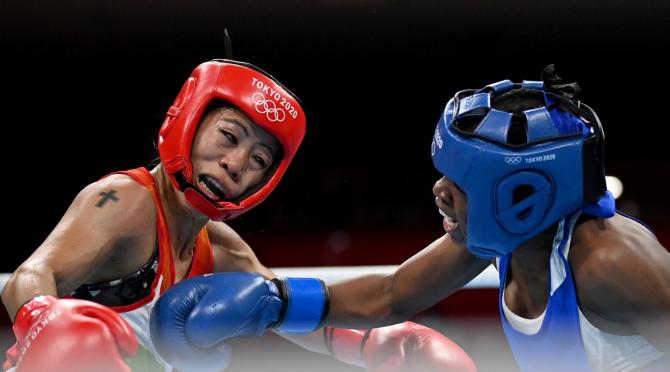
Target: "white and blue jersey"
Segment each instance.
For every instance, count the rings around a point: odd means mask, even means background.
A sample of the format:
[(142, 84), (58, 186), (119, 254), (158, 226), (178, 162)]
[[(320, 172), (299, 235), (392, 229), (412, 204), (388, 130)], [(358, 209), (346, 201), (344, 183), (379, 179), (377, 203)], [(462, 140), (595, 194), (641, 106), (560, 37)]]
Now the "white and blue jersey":
[(500, 279), (499, 304), (503, 329), (518, 365), (522, 371), (556, 371), (567, 372), (590, 371), (651, 371), (670, 370), (670, 365), (661, 366), (669, 360), (640, 335), (616, 335), (603, 332), (591, 324), (582, 313), (579, 308), (575, 286), (570, 266), (567, 260), (572, 234), (580, 213), (575, 213), (560, 221), (554, 240), (549, 265), (548, 297), (547, 306), (543, 314), (535, 319), (525, 319), (513, 313), (504, 303), (504, 291), (511, 258), (511, 253), (498, 259), (498, 267)]

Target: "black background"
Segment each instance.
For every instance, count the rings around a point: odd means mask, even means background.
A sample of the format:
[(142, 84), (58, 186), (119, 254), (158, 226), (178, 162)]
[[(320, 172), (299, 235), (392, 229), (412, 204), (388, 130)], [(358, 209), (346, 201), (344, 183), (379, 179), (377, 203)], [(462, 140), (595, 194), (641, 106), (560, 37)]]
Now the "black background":
[(120, 1), (0, 2), (0, 37), (2, 88), (3, 183), (7, 221), (1, 271), (11, 271), (41, 243), (81, 188), (111, 171), (146, 165), (154, 156), (153, 143), (165, 113), (193, 68), (206, 60), (223, 57), (223, 27), (230, 29), (235, 59), (250, 62), (270, 72), (303, 100), (308, 116), (308, 135), (281, 185), (264, 204), (231, 224), (245, 237), (280, 232), (298, 235), (307, 231), (423, 229), (429, 226), (439, 232), (440, 220), (434, 208), (431, 188), (438, 175), (431, 165), (429, 147), (434, 127), (446, 101), (459, 89), (479, 87), (503, 79), (537, 79), (544, 65), (555, 62), (559, 76), (579, 82), (585, 94), (581, 98), (597, 111), (607, 131), (607, 172), (623, 179), (625, 190), (619, 206), (649, 221), (655, 229), (668, 229), (667, 173), (668, 85), (669, 7), (666, 1), (560, 1), (543, 3), (525, 0), (429, 1), (138, 1)]

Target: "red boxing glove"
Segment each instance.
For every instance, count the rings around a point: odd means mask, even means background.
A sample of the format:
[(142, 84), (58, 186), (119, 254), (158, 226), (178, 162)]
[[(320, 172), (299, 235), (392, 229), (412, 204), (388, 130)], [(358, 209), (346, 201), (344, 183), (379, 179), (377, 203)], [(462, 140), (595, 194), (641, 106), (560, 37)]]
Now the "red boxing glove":
[(326, 344), (336, 358), (344, 362), (367, 368), (368, 371), (459, 371), (476, 372), (476, 367), (471, 358), (457, 345), (447, 337), (432, 329), (412, 322), (405, 322), (396, 325), (368, 330), (341, 329), (329, 327), (325, 327)]
[(13, 328), (17, 341), (6, 353), (7, 359), (3, 365), (4, 370), (15, 367), (17, 371), (62, 371), (131, 372), (123, 358), (132, 356), (137, 352), (138, 344), (136, 336), (126, 321), (112, 309), (93, 302), (73, 299), (59, 299), (52, 296), (38, 296), (22, 306), (17, 315)]

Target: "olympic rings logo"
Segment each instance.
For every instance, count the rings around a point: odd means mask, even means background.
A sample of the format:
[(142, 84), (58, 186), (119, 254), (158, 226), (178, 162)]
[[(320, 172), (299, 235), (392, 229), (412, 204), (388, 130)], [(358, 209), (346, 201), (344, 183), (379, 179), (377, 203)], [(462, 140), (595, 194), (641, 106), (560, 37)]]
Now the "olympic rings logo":
[(277, 108), (277, 104), (271, 100), (267, 100), (263, 94), (257, 92), (252, 95), (252, 101), (257, 112), (262, 114), (266, 114), (266, 117), (272, 122), (283, 122), (286, 116), (285, 111), (281, 108)]
[(521, 162), (522, 158), (519, 156), (509, 156), (504, 158), (505, 162), (509, 165), (517, 165)]

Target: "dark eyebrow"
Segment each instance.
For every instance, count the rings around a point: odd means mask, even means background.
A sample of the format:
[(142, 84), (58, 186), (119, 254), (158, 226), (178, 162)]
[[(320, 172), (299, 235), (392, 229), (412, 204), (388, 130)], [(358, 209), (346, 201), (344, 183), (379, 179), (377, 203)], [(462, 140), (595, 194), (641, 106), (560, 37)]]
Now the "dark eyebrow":
[[(249, 133), (247, 128), (241, 121), (236, 118), (223, 118), (223, 120), (235, 124), (241, 128), (244, 132), (247, 137), (249, 136)], [(275, 150), (273, 150), (271, 146), (263, 142), (259, 142), (259, 145), (267, 148), (270, 155), (274, 158), (275, 156)]]
[(246, 126), (242, 124), (243, 123), (236, 118), (223, 118), (224, 121), (227, 121), (237, 125), (237, 126), (241, 127), (244, 132), (246, 136), (249, 136), (248, 130)]
[(259, 142), (259, 145), (264, 147), (268, 149), (268, 151), (272, 158), (276, 157), (275, 156), (275, 151), (268, 145), (262, 142)]

